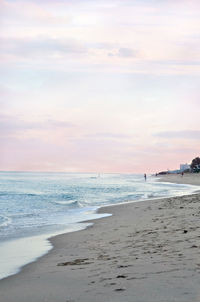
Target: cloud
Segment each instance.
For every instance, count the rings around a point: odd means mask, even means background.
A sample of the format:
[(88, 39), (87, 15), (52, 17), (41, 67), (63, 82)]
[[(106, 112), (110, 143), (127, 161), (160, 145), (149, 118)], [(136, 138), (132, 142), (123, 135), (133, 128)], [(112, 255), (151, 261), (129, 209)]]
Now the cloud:
[(42, 122), (36, 122), (26, 121), (19, 118), (20, 117), (5, 115), (0, 115), (0, 136), (4, 136), (8, 135), (11, 136), (16, 134), (17, 133), (25, 131), (34, 130), (46, 130), (60, 128), (70, 128), (74, 126), (72, 123), (66, 121), (50, 120), (52, 119), (45, 120)]
[(36, 56), (42, 56), (40, 55), (46, 56), (58, 54), (62, 55), (71, 54), (81, 54), (87, 52), (87, 48), (81, 43), (74, 40), (66, 39), (60, 39), (45, 37), (40, 37), (36, 38), (28, 38), (24, 39), (20, 38), (0, 38), (1, 50), (0, 48), (1, 53), (8, 54), (24, 56), (30, 55), (31, 56), (35, 55)]
[(58, 24), (68, 24), (70, 21), (70, 17), (66, 15), (62, 15), (58, 16), (55, 11), (50, 11), (47, 6), (41, 5), (41, 2), (33, 1), (26, 1), (20, 0), (14, 1), (10, 1), (0, 0), (0, 13), (2, 24), (10, 26), (11, 25), (16, 25), (31, 24), (37, 26), (41, 24), (57, 25)]
[(133, 58), (137, 57), (138, 53), (138, 51), (134, 49), (130, 48), (122, 48), (124, 47), (120, 48), (119, 48), (116, 53), (116, 51), (110, 52), (108, 54), (108, 56), (113, 57), (111, 56), (115, 57), (115, 56), (123, 58)]
[(86, 135), (87, 138), (102, 139), (126, 139), (131, 137), (131, 136), (123, 134), (117, 133), (94, 133), (96, 134), (92, 134)]
[(135, 50), (130, 48), (120, 48), (118, 52), (118, 56), (121, 57), (126, 57), (124, 58), (133, 57), (137, 57), (135, 56), (139, 53)]
[(191, 65), (192, 67), (192, 65), (196, 66), (200, 65), (200, 60), (190, 60), (187, 59), (183, 60), (158, 60), (156, 61), (152, 60), (151, 63), (165, 65), (174, 66), (172, 65), (177, 66), (181, 65), (186, 66), (184, 65), (188, 66)]
[(16, 38), (8, 37), (10, 38), (0, 37), (0, 53), (6, 55), (10, 54), (11, 55), (18, 56), (22, 57), (27, 56), (32, 58), (33, 56), (38, 57), (50, 56), (57, 55), (64, 56), (68, 54), (72, 54), (76, 55), (87, 54), (89, 50), (96, 50), (101, 49), (106, 51), (110, 49), (111, 51), (107, 54), (110, 56), (114, 56), (124, 58), (134, 58), (138, 56), (138, 51), (134, 49), (122, 47), (115, 50), (113, 50), (117, 48), (117, 44), (100, 42), (98, 43), (83, 42), (73, 39), (59, 38), (55, 38), (43, 36), (32, 38)]
[(181, 130), (179, 131), (168, 131), (160, 132), (153, 135), (159, 137), (161, 138), (174, 139), (200, 139), (200, 131), (198, 130)]

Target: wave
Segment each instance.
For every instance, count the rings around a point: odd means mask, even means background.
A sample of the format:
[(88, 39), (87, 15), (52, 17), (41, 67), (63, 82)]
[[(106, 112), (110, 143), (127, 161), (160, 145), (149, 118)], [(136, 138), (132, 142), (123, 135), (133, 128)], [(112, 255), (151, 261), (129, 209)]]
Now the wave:
[(120, 203), (134, 201), (136, 200), (140, 200), (144, 198), (144, 194), (142, 193), (137, 193), (133, 194), (128, 194), (120, 197), (110, 198), (112, 199), (108, 200), (108, 203), (112, 203), (110, 204), (117, 203), (115, 204)]
[(9, 192), (0, 192), (0, 196), (11, 196), (9, 195), (16, 196), (31, 196), (32, 197), (41, 195), (42, 194), (30, 193), (21, 193), (11, 192), (7, 191)]
[(66, 201), (62, 200), (64, 201), (54, 201), (55, 204), (62, 205), (71, 206), (82, 207), (83, 206), (80, 201), (68, 201), (64, 200)]
[(0, 216), (0, 227), (6, 227), (12, 223), (12, 219), (10, 217), (4, 216)]
[(38, 214), (34, 212), (32, 213), (19, 213), (11, 214), (10, 216), (14, 218), (21, 218), (19, 219), (26, 217), (34, 217), (38, 215)]
[(149, 194), (144, 194), (144, 198), (146, 199), (153, 198), (157, 197), (158, 195), (154, 193), (147, 193)]
[(74, 200), (75, 195), (67, 193), (68, 194), (65, 193), (61, 193), (63, 194), (59, 194), (59, 196), (61, 199), (68, 200)]

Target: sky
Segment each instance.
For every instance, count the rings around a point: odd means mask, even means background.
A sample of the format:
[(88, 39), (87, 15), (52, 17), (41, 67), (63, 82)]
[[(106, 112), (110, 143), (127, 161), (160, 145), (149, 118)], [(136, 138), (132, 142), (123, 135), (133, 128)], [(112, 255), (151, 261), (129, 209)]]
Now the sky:
[(190, 163), (193, 158), (200, 155), (200, 9), (200, 0), (42, 0), (0, 0), (0, 170), (19, 171), (49, 171), (111, 173), (148, 173), (171, 169), (177, 169), (181, 163)]

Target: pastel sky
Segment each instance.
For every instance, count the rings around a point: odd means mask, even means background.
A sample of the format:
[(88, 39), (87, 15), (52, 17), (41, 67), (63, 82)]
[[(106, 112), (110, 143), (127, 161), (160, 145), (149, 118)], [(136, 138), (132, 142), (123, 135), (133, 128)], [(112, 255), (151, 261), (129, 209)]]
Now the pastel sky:
[(92, 172), (110, 172), (145, 173), (178, 168), (180, 163), (189, 162), (200, 153), (200, 0), (41, 0), (0, 0), (0, 137), (0, 170)]

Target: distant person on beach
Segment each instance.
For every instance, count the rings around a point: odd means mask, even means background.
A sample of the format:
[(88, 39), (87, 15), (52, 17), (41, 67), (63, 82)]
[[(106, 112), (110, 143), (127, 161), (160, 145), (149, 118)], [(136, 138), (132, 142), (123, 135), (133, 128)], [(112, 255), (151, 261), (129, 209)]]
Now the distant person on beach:
[(144, 176), (145, 182), (147, 178), (146, 173), (145, 172)]

